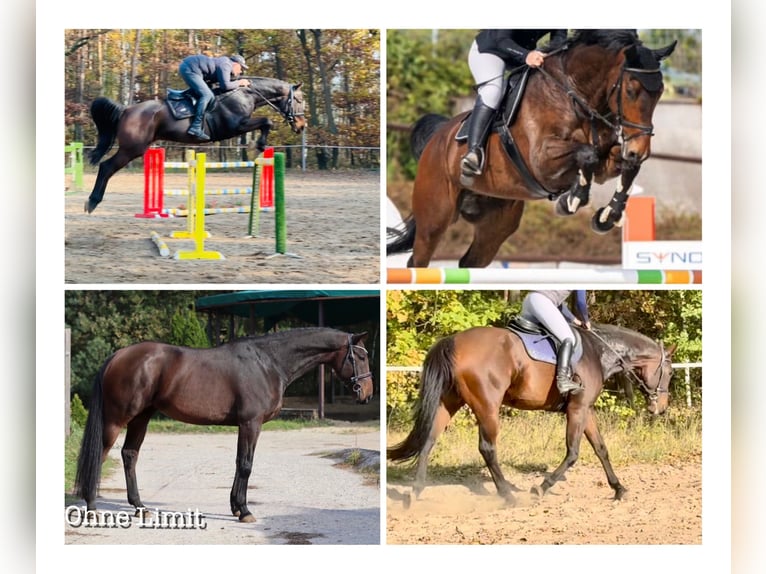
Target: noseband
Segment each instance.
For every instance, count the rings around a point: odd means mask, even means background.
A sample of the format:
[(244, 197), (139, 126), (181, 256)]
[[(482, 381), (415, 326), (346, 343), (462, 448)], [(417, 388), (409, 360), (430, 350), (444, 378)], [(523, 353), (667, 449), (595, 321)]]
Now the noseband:
[(360, 350), (367, 356), (367, 352), (366, 348), (360, 345), (354, 345), (352, 341), (352, 337), (350, 334), (348, 340), (348, 346), (347, 353), (344, 359), (343, 364), (344, 364), (350, 360), (353, 371), (353, 375), (349, 380), (352, 385), (352, 389), (359, 397), (362, 389), (360, 382), (362, 380), (373, 377), (371, 371), (361, 374), (358, 373), (359, 368), (353, 350), (355, 348)]

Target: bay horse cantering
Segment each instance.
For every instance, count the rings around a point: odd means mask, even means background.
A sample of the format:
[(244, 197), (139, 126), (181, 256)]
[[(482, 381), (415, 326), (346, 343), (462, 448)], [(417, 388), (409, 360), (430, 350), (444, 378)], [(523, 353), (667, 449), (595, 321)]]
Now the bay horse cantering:
[(466, 404), (476, 416), (479, 432), (479, 450), (487, 466), (499, 494), (510, 504), (514, 504), (513, 491), (519, 490), (505, 479), (497, 460), (495, 447), (500, 428), (499, 410), (502, 405), (527, 410), (563, 411), (566, 415), (566, 455), (560, 465), (531, 492), (541, 496), (553, 486), (577, 460), (583, 433), (588, 440), (604, 469), (615, 499), (621, 499), (626, 491), (613, 471), (605, 444), (597, 426), (594, 405), (606, 379), (618, 372), (630, 372), (638, 378), (640, 388), (647, 397), (647, 408), (654, 415), (662, 414), (668, 407), (669, 385), (672, 373), (671, 357), (676, 347), (666, 348), (640, 333), (619, 326), (594, 324), (591, 331), (578, 329), (582, 342), (582, 356), (573, 368), (575, 377), (581, 381), (584, 389), (564, 400), (555, 385), (555, 353), (551, 354), (551, 363), (532, 359), (518, 334), (506, 328), (476, 327), (442, 339), (432, 346), (426, 357), (421, 374), (420, 395), (417, 404), (413, 429), (402, 442), (388, 449), (387, 456), (392, 461), (418, 459), (413, 492), (415, 500), (424, 490), (428, 457), (437, 439), (460, 408)]
[(656, 51), (643, 46), (634, 30), (579, 30), (561, 47), (550, 52), (541, 68), (531, 70), (519, 83), (527, 86), (516, 112), (498, 120), (487, 140), (484, 172), (478, 177), (465, 178), (459, 165), (467, 147), (457, 136), (468, 113), (449, 118), (428, 113), (414, 125), (411, 135), (412, 149), (418, 163), (406, 233), (387, 246), (387, 255), (413, 250), (407, 266), (427, 268), (446, 229), (461, 216), (474, 226), (473, 242), (459, 261), (460, 267), (486, 267), (492, 261), (503, 242), (518, 229), (526, 200), (556, 199), (556, 213), (570, 216), (589, 202), (591, 182), (602, 183), (620, 175), (617, 189), (608, 205), (597, 210), (590, 226), (599, 234), (622, 224), (625, 205), (633, 182), (643, 162), (649, 157), (653, 114), (664, 88), (659, 63), (673, 52), (675, 43)]
[[(116, 140), (119, 146), (117, 152), (108, 159), (100, 163), (94, 187), (85, 205), (85, 209), (89, 214), (96, 208), (103, 198), (109, 179), (132, 160), (142, 155), (154, 141), (163, 140), (197, 145), (201, 143), (197, 138), (186, 133), (191, 123), (191, 117), (176, 119), (165, 100), (149, 100), (127, 107), (100, 96), (92, 102), (90, 112), (98, 131), (98, 144), (89, 154), (90, 163), (95, 166), (111, 148)], [(279, 80), (270, 78), (250, 77), (251, 84), (216, 96), (212, 107), (205, 116), (203, 129), (211, 138), (208, 143), (227, 139), (256, 130), (261, 131), (255, 147), (261, 152), (266, 148), (268, 132), (273, 128), (273, 122), (267, 117), (250, 117), (256, 108), (268, 106), (279, 112), (290, 125), (295, 134), (302, 132), (306, 125), (303, 96), (300, 83), (295, 85)]]
[(358, 403), (367, 403), (373, 395), (373, 382), (367, 352), (363, 344), (367, 333), (351, 334), (328, 328), (306, 328), (280, 332), (259, 337), (248, 337), (212, 349), (195, 349), (153, 342), (138, 343), (119, 350), (107, 359), (95, 378), (91, 403), (78, 460), (76, 479), (76, 493), (86, 500), (88, 510), (94, 510), (101, 466), (123, 427), (127, 428), (122, 454), (129, 503), (139, 509), (143, 508), (136, 481), (136, 463), (150, 418), (156, 411), (189, 424), (238, 426), (236, 470), (230, 497), (231, 512), (243, 522), (256, 521), (247, 506), (247, 486), (253, 463), (254, 450), (263, 424), (277, 416), (281, 408), (283, 394), (288, 385), (304, 373), (320, 364), (330, 365), (337, 375), (352, 388)]

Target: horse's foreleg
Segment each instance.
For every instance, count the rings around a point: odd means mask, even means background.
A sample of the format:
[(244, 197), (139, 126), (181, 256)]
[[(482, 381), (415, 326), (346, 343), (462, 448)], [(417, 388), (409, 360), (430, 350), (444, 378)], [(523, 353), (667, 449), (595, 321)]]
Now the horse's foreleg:
[[(555, 146), (549, 146), (549, 153), (553, 153), (557, 148), (561, 148), (559, 156), (554, 155), (554, 157), (573, 158), (574, 162), (578, 168), (577, 175), (569, 190), (561, 194), (556, 202), (555, 211), (557, 215), (568, 216), (573, 215), (581, 208), (587, 206), (590, 201), (590, 191), (594, 172), (599, 162), (598, 152), (594, 146), (578, 142), (569, 142), (569, 147), (562, 143)], [(567, 166), (572, 165), (567, 162)]]
[(270, 119), (263, 117), (259, 118), (249, 118), (243, 121), (238, 127), (238, 133), (247, 133), (259, 130), (260, 134), (255, 143), (256, 148), (259, 152), (263, 152), (267, 146), (267, 142), (268, 136), (274, 125)]
[(492, 198), (479, 198), (482, 206), (482, 216), (472, 221), (474, 229), (474, 238), (469, 248), (460, 260), (459, 266), (463, 268), (476, 268), (488, 266), (493, 260), (504, 241), (518, 229), (524, 209), (525, 203), (519, 200), (500, 200)]
[(127, 152), (121, 148), (114, 155), (99, 165), (98, 173), (94, 187), (85, 205), (85, 211), (91, 214), (103, 199), (107, 184), (111, 177), (118, 171), (127, 165), (133, 159), (143, 153), (143, 150), (136, 153)]
[(254, 451), (261, 429), (261, 424), (260, 420), (253, 420), (239, 425), (235, 478), (233, 484), (230, 496), (230, 502), (233, 515), (238, 516), (241, 522), (255, 522), (255, 518), (247, 507), (247, 487), (253, 464)]
[(610, 201), (606, 206), (597, 210), (592, 219), (591, 226), (592, 230), (600, 234), (605, 234), (615, 226), (620, 227), (624, 222), (624, 212), (633, 182), (640, 170), (640, 163), (622, 162), (618, 157), (614, 157), (617, 152), (613, 151), (608, 164), (610, 171), (620, 170), (620, 177), (617, 188)]
[(594, 410), (590, 408), (584, 431), (585, 435), (602, 465), (607, 476), (608, 483), (615, 493), (614, 499), (618, 501), (622, 499), (627, 490), (619, 481), (612, 467), (606, 446), (598, 428)]
[(579, 450), (588, 414), (587, 406), (576, 404), (573, 402), (580, 399), (581, 395), (571, 399), (567, 410), (566, 437), (566, 454), (561, 464), (551, 473), (544, 479), (540, 486), (533, 487), (531, 492), (539, 496), (543, 496), (555, 483), (563, 479), (564, 475), (569, 468), (574, 465), (579, 456)]
[(128, 423), (126, 437), (121, 452), (126, 480), (127, 494), (128, 502), (135, 507), (138, 513), (144, 506), (140, 499), (137, 483), (136, 474), (136, 464), (140, 448), (144, 440), (149, 420), (155, 410), (151, 409), (140, 414)]

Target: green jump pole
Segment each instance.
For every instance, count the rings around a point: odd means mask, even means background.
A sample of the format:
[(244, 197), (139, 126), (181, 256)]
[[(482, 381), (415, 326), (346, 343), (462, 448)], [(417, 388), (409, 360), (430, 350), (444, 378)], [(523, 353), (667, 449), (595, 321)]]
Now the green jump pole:
[(285, 154), (282, 152), (274, 152), (274, 197), (275, 219), (276, 253), (281, 254), (286, 254), (287, 233), (286, 230), (284, 176), (285, 178)]
[(65, 153), (70, 153), (69, 162), (69, 166), (65, 168), (65, 175), (69, 173), (72, 177), (72, 185), (75, 191), (81, 191), (84, 185), (83, 178), (84, 161), (83, 160), (83, 142), (73, 142), (70, 144), (65, 146)]

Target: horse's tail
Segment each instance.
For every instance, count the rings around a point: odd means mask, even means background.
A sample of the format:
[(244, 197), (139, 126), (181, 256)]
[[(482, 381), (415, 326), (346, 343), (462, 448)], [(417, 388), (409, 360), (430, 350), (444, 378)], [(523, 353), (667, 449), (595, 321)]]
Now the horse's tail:
[(89, 152), (89, 160), (92, 165), (96, 165), (111, 148), (115, 140), (117, 133), (117, 127), (122, 114), (126, 108), (122, 105), (104, 97), (98, 97), (92, 103), (90, 109), (90, 113), (93, 120), (96, 125), (98, 133), (98, 139), (96, 147)]
[(414, 125), (411, 131), (410, 140), (410, 144), (412, 152), (415, 158), (419, 159), (428, 142), (440, 126), (449, 120), (446, 116), (430, 113), (420, 118)]
[(104, 419), (102, 383), (105, 370), (115, 355), (111, 355), (103, 364), (95, 378), (92, 392), (90, 408), (88, 415), (78, 458), (75, 482), (75, 494), (83, 498), (88, 502), (95, 501), (101, 470), (103, 451), (103, 429)]
[(387, 450), (387, 458), (394, 461), (407, 460), (418, 456), (430, 436), (437, 410), (440, 404), (444, 391), (454, 384), (454, 337), (448, 337), (437, 342), (429, 351), (426, 357), (421, 374), (420, 396), (415, 408), (415, 422), (413, 428), (409, 434), (402, 442)]
[(410, 216), (403, 221), (404, 225), (404, 229), (395, 231), (397, 235), (395, 239), (387, 243), (386, 248), (387, 255), (390, 255), (412, 250), (416, 233), (416, 225), (414, 217)]

